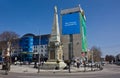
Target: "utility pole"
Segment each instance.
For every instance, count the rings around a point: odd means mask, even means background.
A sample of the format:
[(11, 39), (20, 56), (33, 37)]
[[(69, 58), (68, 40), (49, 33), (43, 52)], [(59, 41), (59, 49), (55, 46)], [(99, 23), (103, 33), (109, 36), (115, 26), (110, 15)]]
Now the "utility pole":
[(40, 48), (38, 55), (38, 73), (40, 73), (40, 56), (41, 44), (41, 34), (39, 38), (40, 41), (39, 42), (40, 47), (39, 50)]
[(94, 58), (93, 60), (93, 49), (91, 55), (92, 57), (91, 62), (92, 60), (91, 65), (91, 72), (93, 70), (92, 67), (94, 66), (92, 66)]
[(92, 52), (92, 64), (94, 62), (93, 53), (93, 49)]
[(69, 44), (69, 73), (71, 73), (71, 63), (73, 56), (73, 35), (71, 33), (69, 36), (70, 39)]

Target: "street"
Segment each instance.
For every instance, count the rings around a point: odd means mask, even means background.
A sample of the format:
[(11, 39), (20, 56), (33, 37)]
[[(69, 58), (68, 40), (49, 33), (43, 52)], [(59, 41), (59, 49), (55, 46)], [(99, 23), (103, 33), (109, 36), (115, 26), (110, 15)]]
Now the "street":
[(38, 74), (36, 73), (37, 74), (33, 73), (32, 74), (28, 73), (13, 73), (11, 72), (7, 75), (2, 74), (4, 73), (0, 73), (0, 78), (120, 78), (120, 66), (119, 66), (112, 64), (109, 64), (105, 65), (103, 70), (102, 71), (98, 71), (86, 72), (76, 72), (72, 73), (64, 72), (66, 73), (60, 72), (56, 73), (50, 72), (44, 73), (46, 72), (42, 73), (44, 72)]

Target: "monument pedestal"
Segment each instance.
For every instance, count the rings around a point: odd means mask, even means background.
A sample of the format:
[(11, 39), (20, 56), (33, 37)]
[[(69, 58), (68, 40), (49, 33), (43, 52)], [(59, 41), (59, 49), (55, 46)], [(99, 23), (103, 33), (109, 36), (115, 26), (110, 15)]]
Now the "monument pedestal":
[(41, 68), (42, 69), (58, 69), (56, 68), (60, 69), (64, 69), (66, 66), (66, 64), (62, 61), (61, 61), (58, 63), (54, 61), (52, 62), (51, 60), (49, 63), (49, 61), (45, 63), (44, 64)]
[(44, 64), (42, 68), (45, 69), (62, 69), (66, 67), (66, 65), (63, 60), (63, 52), (62, 47), (60, 43), (61, 42), (50, 42), (49, 45), (50, 45), (49, 50), (49, 56), (48, 61)]

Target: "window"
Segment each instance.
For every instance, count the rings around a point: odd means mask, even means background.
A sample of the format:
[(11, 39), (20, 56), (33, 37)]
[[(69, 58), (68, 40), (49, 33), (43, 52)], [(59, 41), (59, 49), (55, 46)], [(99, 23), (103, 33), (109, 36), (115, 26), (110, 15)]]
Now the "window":
[(43, 52), (43, 50), (40, 51)]
[(42, 48), (43, 48), (42, 44), (41, 47)]
[(47, 45), (45, 45), (45, 48), (47, 48)]

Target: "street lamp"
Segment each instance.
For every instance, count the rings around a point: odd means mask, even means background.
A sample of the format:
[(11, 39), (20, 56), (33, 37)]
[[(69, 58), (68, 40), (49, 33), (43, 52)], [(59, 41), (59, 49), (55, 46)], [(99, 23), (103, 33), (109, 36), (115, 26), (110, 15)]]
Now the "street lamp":
[(71, 69), (70, 71), (71, 67), (70, 69), (72, 59), (73, 57), (73, 35), (71, 33), (69, 36), (70, 40), (69, 41), (69, 73), (71, 73)]
[(93, 70), (92, 67), (92, 65), (94, 60), (93, 55), (93, 49), (91, 52), (91, 58), (92, 56), (91, 62), (92, 60), (91, 65), (91, 72)]
[(93, 49), (92, 52), (92, 64), (94, 62), (93, 53)]
[(41, 36), (39, 37), (40, 39), (39, 43), (40, 47), (39, 50), (40, 48), (38, 55), (38, 73), (40, 73), (40, 52), (41, 48), (40, 50), (41, 46)]
[(38, 54), (38, 73), (40, 73), (40, 51)]

